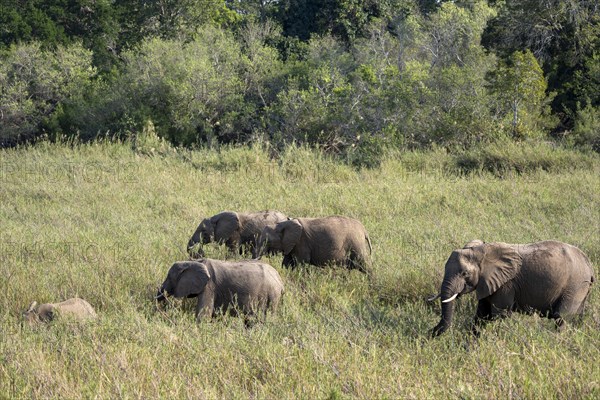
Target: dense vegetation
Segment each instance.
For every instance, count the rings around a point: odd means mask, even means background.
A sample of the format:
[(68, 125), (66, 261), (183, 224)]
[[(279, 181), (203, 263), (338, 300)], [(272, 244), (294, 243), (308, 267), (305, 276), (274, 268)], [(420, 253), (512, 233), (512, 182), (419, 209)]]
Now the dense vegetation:
[(259, 140), (280, 150), (290, 143), (305, 143), (351, 159), (356, 165), (378, 163), (387, 149), (414, 149), (438, 145), (462, 148), (498, 140), (554, 140), (600, 149), (600, 9), (594, 0), (496, 1), (371, 0), (367, 1), (261, 0), (155, 0), (142, 2), (127, 0), (0, 0), (0, 141), (3, 147), (36, 138), (77, 137), (84, 140), (100, 137), (132, 137), (151, 121), (160, 136), (177, 145), (240, 143)]
[[(269, 150), (258, 147), (195, 151), (176, 149), (148, 134), (133, 143), (47, 144), (0, 151), (0, 292), (0, 398), (333, 398), (597, 398), (600, 394), (600, 295), (594, 286), (583, 322), (558, 333), (550, 320), (522, 315), (489, 324), (478, 341), (468, 335), (468, 323), (475, 309), (474, 295), (459, 299), (455, 326), (443, 336), (432, 341), (428, 331), (439, 321), (439, 303), (427, 305), (423, 299), (438, 290), (445, 262), (451, 251), (474, 238), (520, 243), (552, 238), (577, 245), (590, 256), (597, 275), (600, 262), (600, 156), (541, 144), (531, 147), (507, 144), (452, 155), (445, 150), (404, 152), (382, 160), (380, 167), (358, 170), (303, 147), (289, 147), (274, 160)], [(195, 324), (193, 299), (158, 309), (152, 297), (174, 259), (186, 259), (185, 245), (200, 219), (224, 209), (255, 210), (277, 208), (293, 216), (343, 214), (362, 220), (371, 235), (374, 251), (373, 275), (369, 278), (356, 271), (305, 267), (292, 271), (280, 268), (281, 256), (267, 258), (280, 272), (286, 283), (286, 293), (279, 314), (248, 331), (239, 318)], [(95, 306), (100, 320), (83, 325), (65, 319), (35, 328), (19, 325), (20, 313), (33, 301), (57, 301), (79, 295)], [(226, 256), (224, 247), (208, 246), (208, 255), (219, 258)]]

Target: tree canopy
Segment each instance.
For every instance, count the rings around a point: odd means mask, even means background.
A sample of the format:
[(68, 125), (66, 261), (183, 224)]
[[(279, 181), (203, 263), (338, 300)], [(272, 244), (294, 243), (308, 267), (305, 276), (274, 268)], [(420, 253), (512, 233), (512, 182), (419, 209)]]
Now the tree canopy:
[(422, 147), (434, 144), (467, 146), (476, 142), (501, 138), (528, 140), (553, 137), (600, 149), (600, 6), (593, 0), (516, 1), (342, 0), (151, 0), (142, 2), (129, 0), (0, 0), (0, 142), (10, 145), (41, 136), (77, 136), (86, 140), (105, 135), (130, 137), (152, 120), (158, 134), (178, 145), (241, 143), (259, 138), (279, 147), (291, 142), (305, 142), (367, 163), (387, 147)]

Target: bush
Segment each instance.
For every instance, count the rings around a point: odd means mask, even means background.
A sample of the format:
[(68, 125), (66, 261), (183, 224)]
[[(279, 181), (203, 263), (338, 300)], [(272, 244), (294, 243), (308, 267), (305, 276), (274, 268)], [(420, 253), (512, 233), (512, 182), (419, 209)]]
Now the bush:
[(0, 114), (0, 146), (8, 146), (32, 139), (45, 133), (49, 133), (56, 136), (60, 134), (59, 122), (65, 110), (69, 105), (78, 101), (86, 91), (96, 73), (92, 65), (92, 53), (78, 44), (65, 47), (59, 45), (55, 51), (43, 51), (39, 42), (30, 44), (13, 46), (0, 60)]
[(600, 107), (594, 107), (589, 104), (584, 108), (578, 110), (573, 133), (573, 140), (577, 145), (584, 146), (589, 146), (596, 151), (600, 152)]
[[(174, 144), (190, 144), (215, 140), (226, 142), (240, 139), (240, 130), (251, 112), (252, 105), (244, 103), (244, 83), (240, 77), (243, 58), (240, 47), (229, 33), (215, 28), (204, 28), (196, 41), (185, 44), (181, 42), (156, 39), (143, 42), (139, 53), (130, 52), (125, 55), (126, 63), (125, 71), (117, 84), (125, 88), (124, 96), (130, 101), (124, 113), (139, 130), (149, 118), (153, 121), (158, 135), (166, 138)], [(123, 118), (123, 124), (128, 123), (127, 118)]]

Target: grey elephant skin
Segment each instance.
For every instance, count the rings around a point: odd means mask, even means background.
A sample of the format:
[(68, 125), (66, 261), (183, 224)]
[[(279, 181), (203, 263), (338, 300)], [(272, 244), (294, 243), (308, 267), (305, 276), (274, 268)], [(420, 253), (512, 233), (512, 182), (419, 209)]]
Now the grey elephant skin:
[(266, 227), (261, 234), (258, 244), (258, 251), (253, 255), (260, 258), (264, 253), (284, 253), (283, 266), (288, 267), (294, 267), (299, 263), (306, 263), (318, 266), (334, 263), (345, 265), (348, 269), (357, 269), (364, 273), (368, 273), (371, 261), (371, 244), (368, 233), (361, 222), (351, 218), (340, 216), (332, 216), (323, 218), (298, 218), (278, 223), (275, 227)]
[(76, 319), (82, 320), (93, 319), (98, 316), (92, 306), (86, 301), (80, 298), (72, 298), (62, 302), (56, 303), (45, 303), (38, 306), (35, 301), (29, 306), (28, 310), (23, 313), (23, 319), (30, 324), (34, 324), (40, 322), (48, 322), (59, 316), (65, 316)]
[(283, 282), (278, 272), (268, 264), (254, 260), (244, 260), (232, 262), (211, 259), (205, 259), (175, 262), (171, 267), (164, 282), (159, 289), (156, 299), (162, 301), (167, 296), (171, 295), (177, 298), (199, 297), (195, 313), (197, 320), (207, 317), (213, 317), (219, 312), (228, 312), (236, 316), (238, 310), (244, 314), (247, 326), (251, 322), (251, 318), (261, 310), (266, 317), (267, 310), (275, 312), (284, 292)]
[(512, 311), (538, 314), (555, 320), (557, 327), (561, 327), (564, 322), (563, 317), (570, 315), (582, 315), (586, 298), (594, 281), (593, 268), (587, 256), (577, 247), (557, 241), (545, 241), (529, 244), (487, 243), (472, 241), (462, 249), (453, 251), (445, 266), (445, 273), (439, 294), (442, 304), (441, 320), (432, 332), (433, 337), (439, 335), (448, 329), (452, 321), (455, 299), (463, 294), (476, 291), (478, 304), (472, 332), (479, 334), (478, 328), (487, 321), (500, 317), (508, 316)]
[(232, 211), (224, 211), (209, 218), (203, 219), (188, 242), (187, 249), (192, 258), (204, 257), (204, 253), (201, 248), (195, 252), (194, 248), (198, 243), (205, 244), (213, 242), (220, 243), (224, 243), (233, 254), (241, 254), (245, 249), (250, 252), (255, 248), (256, 242), (263, 229), (268, 226), (274, 226), (279, 222), (284, 221), (288, 219), (286, 215), (278, 211), (264, 211), (252, 213), (239, 213)]

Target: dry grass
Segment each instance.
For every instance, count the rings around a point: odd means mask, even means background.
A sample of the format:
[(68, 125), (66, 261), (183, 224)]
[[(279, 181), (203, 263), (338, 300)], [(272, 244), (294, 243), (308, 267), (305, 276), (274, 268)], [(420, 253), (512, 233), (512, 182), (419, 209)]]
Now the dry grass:
[[(600, 263), (600, 159), (587, 157), (586, 168), (537, 170), (501, 178), (485, 171), (458, 177), (436, 166), (436, 153), (385, 159), (380, 168), (358, 171), (303, 149), (292, 148), (274, 162), (260, 149), (229, 149), (221, 152), (172, 150), (134, 151), (126, 144), (101, 143), (75, 146), (40, 144), (35, 147), (0, 151), (0, 277), (0, 398), (334, 398), (595, 398), (600, 396), (600, 295), (595, 287), (583, 322), (557, 334), (550, 321), (525, 315), (490, 324), (477, 342), (467, 334), (466, 325), (474, 312), (474, 298), (461, 299), (452, 331), (433, 341), (427, 333), (438, 321), (438, 305), (427, 305), (422, 299), (437, 290), (449, 252), (474, 238), (519, 243), (553, 238), (580, 246), (590, 257), (597, 270)], [(302, 268), (294, 271), (280, 269), (281, 256), (269, 259), (285, 278), (286, 294), (279, 315), (248, 331), (236, 317), (196, 324), (192, 316), (193, 300), (158, 310), (151, 297), (173, 261), (186, 258), (185, 245), (201, 218), (226, 209), (247, 210), (277, 209), (293, 216), (349, 215), (362, 221), (369, 231), (374, 247), (374, 276), (370, 279), (354, 270)], [(38, 328), (20, 327), (19, 316), (31, 301), (58, 301), (77, 295), (94, 304), (100, 319), (87, 325), (61, 320)], [(209, 247), (209, 256), (224, 257), (223, 248)]]

